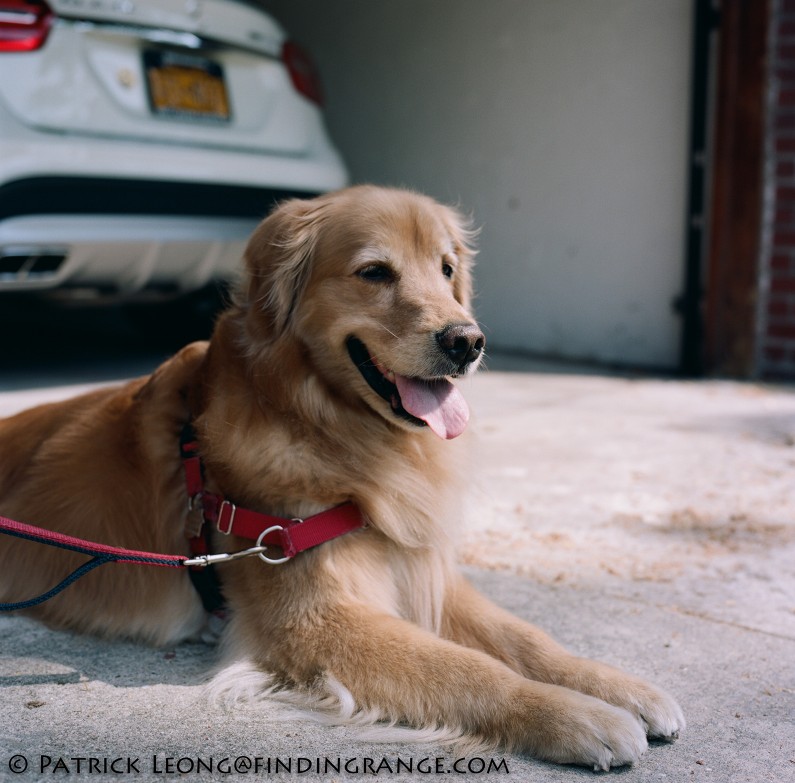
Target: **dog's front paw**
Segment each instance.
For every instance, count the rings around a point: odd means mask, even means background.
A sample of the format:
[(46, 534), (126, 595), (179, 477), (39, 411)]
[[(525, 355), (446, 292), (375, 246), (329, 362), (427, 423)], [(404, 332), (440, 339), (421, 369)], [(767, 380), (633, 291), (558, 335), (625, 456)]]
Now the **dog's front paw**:
[(650, 738), (673, 741), (686, 726), (683, 713), (677, 702), (665, 691), (641, 679), (603, 665), (587, 661), (587, 671), (578, 673), (576, 689), (622, 708), (636, 717), (644, 727)]
[(638, 681), (627, 688), (622, 703), (617, 701), (622, 706), (638, 717), (644, 726), (649, 737), (669, 741), (676, 740), (686, 724), (682, 710), (676, 701), (666, 692), (648, 683)]
[(638, 761), (648, 745), (643, 726), (630, 712), (590, 696), (560, 688), (541, 714), (536, 713), (532, 722), (539, 729), (531, 744), (531, 752), (539, 758), (550, 761), (583, 765), (606, 771), (616, 767), (631, 765)]
[(614, 767), (633, 765), (647, 749), (647, 740), (642, 726), (628, 711), (603, 703), (583, 713), (584, 724), (575, 741), (581, 755), (581, 763), (592, 766), (595, 771), (601, 770), (606, 771)]

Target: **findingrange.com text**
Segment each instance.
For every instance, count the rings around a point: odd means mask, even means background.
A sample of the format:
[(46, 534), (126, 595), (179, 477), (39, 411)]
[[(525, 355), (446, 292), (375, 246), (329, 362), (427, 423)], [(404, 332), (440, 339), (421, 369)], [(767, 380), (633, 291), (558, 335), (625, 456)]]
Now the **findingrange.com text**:
[(220, 755), (195, 756), (157, 755), (144, 757), (124, 756), (63, 756), (42, 754), (34, 756), (16, 754), (7, 760), (7, 769), (13, 774), (23, 776), (27, 773), (39, 775), (74, 775), (133, 776), (141, 774), (171, 776), (185, 776), (210, 774), (235, 774), (267, 775), (286, 773), (295, 775), (345, 773), (352, 775), (385, 776), (404, 773), (477, 775), (499, 773), (510, 774), (506, 760), (483, 757), (460, 758), (453, 760), (442, 757), (403, 758), (399, 757), (352, 757), (276, 757), (249, 755), (231, 757)]

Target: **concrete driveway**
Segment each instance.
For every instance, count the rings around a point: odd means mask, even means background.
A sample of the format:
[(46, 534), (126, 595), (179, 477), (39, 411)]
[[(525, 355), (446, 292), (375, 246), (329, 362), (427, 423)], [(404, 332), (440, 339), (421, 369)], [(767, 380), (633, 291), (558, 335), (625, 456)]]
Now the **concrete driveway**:
[[(499, 358), (464, 388), (476, 415), (479, 474), (460, 554), (473, 581), (500, 604), (549, 631), (576, 652), (612, 663), (657, 682), (678, 697), (690, 724), (678, 742), (652, 746), (637, 767), (611, 773), (623, 781), (795, 781), (795, 389), (725, 382), (692, 382), (608, 376)], [(52, 632), (24, 618), (6, 615), (0, 619), (0, 780), (30, 781), (90, 777), (97, 780), (133, 779), (354, 781), (364, 779), (426, 780), (438, 774), (527, 783), (589, 779), (595, 774), (579, 768), (557, 767), (497, 752), (459, 759), (455, 749), (416, 745), (379, 745), (359, 739), (352, 729), (321, 726), (296, 717), (286, 706), (268, 703), (227, 711), (204, 700), (203, 683), (217, 661), (214, 648), (189, 643), (167, 651)], [(0, 416), (37, 401), (73, 394), (75, 386), (51, 386), (32, 391), (10, 378), (0, 396)]]

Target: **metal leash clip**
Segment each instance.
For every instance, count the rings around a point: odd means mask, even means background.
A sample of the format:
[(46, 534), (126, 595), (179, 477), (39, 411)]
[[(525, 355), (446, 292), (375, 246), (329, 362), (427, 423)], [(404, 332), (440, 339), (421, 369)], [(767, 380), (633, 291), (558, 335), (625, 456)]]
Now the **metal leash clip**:
[(272, 565), (276, 565), (284, 563), (288, 561), (291, 557), (271, 558), (264, 555), (269, 546), (261, 544), (263, 540), (269, 533), (285, 529), (280, 525), (275, 525), (261, 532), (255, 546), (238, 552), (200, 555), (184, 561), (182, 565), (187, 566), (206, 567), (211, 565), (224, 563), (255, 555), (259, 556), (261, 560)]
[(256, 546), (251, 548), (231, 553), (210, 554), (202, 555), (187, 559), (183, 563), (184, 566), (192, 566), (203, 567), (232, 561), (255, 555), (260, 555), (268, 548), (264, 546)]

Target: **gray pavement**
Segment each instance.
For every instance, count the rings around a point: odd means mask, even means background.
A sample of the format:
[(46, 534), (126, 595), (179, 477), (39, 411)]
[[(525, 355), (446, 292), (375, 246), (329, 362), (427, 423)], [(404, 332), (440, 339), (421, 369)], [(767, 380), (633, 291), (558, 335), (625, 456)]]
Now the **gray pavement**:
[[(677, 743), (653, 745), (636, 767), (609, 773), (624, 781), (794, 781), (795, 772), (795, 389), (780, 386), (605, 376), (590, 371), (499, 359), (464, 388), (474, 410), (479, 471), (461, 547), (461, 559), (474, 582), (498, 603), (546, 629), (579, 654), (601, 659), (653, 680), (680, 699), (689, 726)], [(220, 780), (244, 778), (341, 782), (369, 779), (380, 763), (379, 779), (427, 780), (438, 763), (445, 773), (458, 759), (455, 749), (418, 745), (379, 745), (359, 739), (351, 728), (327, 727), (297, 718), (288, 707), (272, 702), (227, 711), (206, 701), (203, 685), (218, 660), (215, 648), (193, 643), (162, 650), (53, 632), (23, 617), (0, 615), (0, 781), (69, 779)], [(469, 771), (457, 778), (537, 782), (589, 780), (595, 773), (574, 767), (557, 767), (510, 755), (474, 754), (456, 767)], [(78, 387), (51, 387), (32, 393), (13, 386), (0, 396), (0, 416), (38, 401), (72, 394)], [(14, 775), (8, 764), (14, 755), (27, 759), (27, 771)], [(397, 772), (398, 761), (414, 765), (413, 773)], [(248, 762), (264, 771), (242, 775)], [(499, 769), (478, 774), (491, 760)]]

